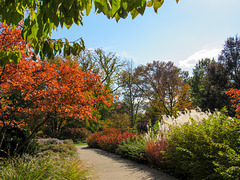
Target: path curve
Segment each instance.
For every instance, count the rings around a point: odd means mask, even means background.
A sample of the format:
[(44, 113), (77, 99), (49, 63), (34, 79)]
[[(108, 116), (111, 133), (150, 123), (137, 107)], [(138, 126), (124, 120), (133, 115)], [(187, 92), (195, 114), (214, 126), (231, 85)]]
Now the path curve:
[(176, 180), (176, 179), (167, 174), (142, 164), (139, 164), (135, 162), (125, 159), (122, 158), (118, 155), (111, 153), (98, 149), (90, 148), (87, 146), (75, 146), (77, 147), (80, 158), (83, 162), (83, 163), (92, 168), (94, 175), (93, 179), (96, 180)]

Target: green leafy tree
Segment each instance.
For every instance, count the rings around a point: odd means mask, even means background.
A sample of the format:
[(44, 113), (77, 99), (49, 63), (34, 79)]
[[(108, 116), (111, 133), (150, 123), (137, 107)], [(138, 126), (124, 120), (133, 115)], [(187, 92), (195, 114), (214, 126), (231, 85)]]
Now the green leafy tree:
[(138, 113), (143, 103), (144, 99), (140, 90), (137, 84), (138, 78), (138, 77), (135, 72), (134, 66), (132, 61), (129, 61), (127, 64), (127, 69), (122, 72), (121, 77), (122, 91), (123, 97), (123, 101), (126, 107), (126, 110), (130, 117), (131, 125), (132, 128), (136, 125)]
[(204, 110), (210, 109), (211, 111), (215, 111), (215, 109), (221, 110), (225, 105), (230, 111), (230, 102), (229, 98), (225, 93), (225, 92), (229, 87), (229, 75), (227, 70), (225, 66), (221, 64), (216, 62), (212, 62), (207, 68), (207, 72), (205, 78), (203, 79), (204, 89), (204, 90), (201, 95), (201, 101), (202, 103), (200, 108)]
[(191, 99), (192, 101), (195, 106), (202, 107), (202, 100), (201, 98), (204, 91), (204, 87), (203, 80), (205, 78), (206, 74), (206, 70), (209, 65), (213, 60), (206, 58), (207, 59), (202, 59), (198, 61), (198, 62), (195, 66), (193, 70), (193, 76), (190, 81), (191, 91), (190, 89)]
[(100, 47), (92, 51), (88, 50), (85, 51), (75, 58), (78, 63), (80, 67), (83, 71), (87, 71), (92, 70), (92, 72), (97, 74), (101, 77), (101, 81), (104, 85), (106, 90), (110, 90), (112, 93), (116, 93), (116, 92), (120, 87), (120, 79), (121, 73), (125, 65), (125, 62), (120, 59), (116, 54), (117, 53), (103, 51)]
[[(25, 41), (31, 43), (35, 52), (35, 57), (39, 52), (42, 59), (46, 57), (51, 58), (56, 54), (63, 52), (64, 55), (72, 54), (77, 55), (80, 51), (84, 49), (84, 43), (81, 38), (78, 40), (71, 43), (66, 39), (61, 39), (55, 40), (50, 38), (52, 31), (59, 27), (59, 26), (69, 28), (74, 24), (81, 25), (83, 24), (83, 15), (89, 15), (94, 6), (96, 14), (102, 13), (109, 18), (115, 18), (117, 21), (122, 18), (126, 18), (130, 12), (133, 19), (139, 14), (143, 15), (147, 6), (149, 7), (153, 7), (155, 12), (162, 6), (164, 0), (114, 0), (43, 0), (42, 1), (36, 0), (26, 0), (28, 1), (16, 0), (12, 1), (6, 0), (2, 0), (0, 3), (0, 21), (12, 26), (16, 27), (20, 21), (24, 19), (23, 30), (22, 36)], [(176, 0), (177, 3), (180, 0)]]
[(227, 67), (223, 64), (206, 58), (199, 61), (197, 65), (195, 67), (193, 71), (193, 76), (190, 82), (191, 88), (190, 94), (194, 105), (199, 107), (204, 111), (208, 110), (215, 111), (215, 109), (221, 110), (225, 105), (229, 111), (229, 115), (234, 115), (233, 110), (231, 107), (230, 99), (225, 93), (233, 84), (231, 80), (229, 71)]
[(240, 39), (236, 36), (235, 38), (233, 37), (228, 38), (226, 42), (225, 43), (224, 48), (221, 52), (220, 57), (219, 55), (218, 61), (224, 65), (227, 69), (230, 76), (230, 81), (231, 79), (232, 83), (231, 87), (234, 88), (240, 88)]

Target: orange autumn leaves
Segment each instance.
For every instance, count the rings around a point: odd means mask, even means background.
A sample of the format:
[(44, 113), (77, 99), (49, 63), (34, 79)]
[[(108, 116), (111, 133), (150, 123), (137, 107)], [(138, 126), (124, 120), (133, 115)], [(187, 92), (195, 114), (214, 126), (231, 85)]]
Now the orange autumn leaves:
[(78, 68), (77, 64), (71, 66), (66, 63), (61, 63), (60, 65), (52, 64), (45, 62), (22, 59), (18, 65), (13, 65), (13, 64), (6, 66), (4, 74), (2, 78), (1, 90), (4, 92), (10, 92), (15, 89), (21, 91), (21, 95), (26, 102), (29, 101), (31, 106), (22, 107), (18, 107), (17, 111), (23, 111), (32, 114), (56, 111), (62, 115), (67, 116), (74, 116), (82, 119), (86, 116), (91, 117), (91, 112), (98, 103), (102, 101), (109, 105), (112, 97), (109, 93), (105, 91), (99, 77), (90, 72), (84, 72)]
[(12, 27), (2, 23), (0, 23), (0, 49), (6, 50), (9, 49), (14, 50), (19, 49), (22, 54), (22, 55), (26, 57), (25, 51), (26, 45), (25, 47), (25, 42), (21, 37), (21, 29), (22, 31), (21, 25), (24, 23), (21, 21), (18, 26), (14, 29), (12, 29)]
[[(25, 54), (25, 43), (21, 37), (21, 28), (18, 27), (12, 31), (12, 28), (3, 24), (0, 24), (1, 32), (3, 32), (0, 36), (0, 48), (1, 50), (18, 48), (21, 52), (22, 56), (21, 60), (17, 65), (12, 63), (7, 65), (3, 68), (1, 68), (0, 83), (0, 89), (1, 93), (0, 97), (1, 104), (0, 115), (9, 110), (13, 112), (25, 113), (29, 115), (37, 114), (42, 115), (55, 111), (61, 116), (68, 116), (83, 119), (87, 117), (94, 119), (91, 115), (97, 104), (102, 102), (108, 105), (112, 102), (113, 96), (109, 92), (104, 90), (104, 87), (100, 80), (100, 77), (90, 72), (84, 72), (79, 68), (77, 64), (70, 64), (66, 62), (63, 62), (56, 64), (45, 61), (33, 61), (30, 55)], [(20, 105), (16, 102), (11, 102), (11, 95), (17, 92), (23, 101)]]
[(30, 43), (27, 43), (27, 46), (25, 42), (21, 37), (21, 33), (23, 21), (21, 21), (18, 26), (14, 29), (13, 30), (11, 26), (7, 26), (6, 24), (0, 23), (0, 55), (1, 57), (0, 66), (3, 67), (7, 64), (11, 63), (13, 62), (17, 64), (20, 60), (22, 56), (24, 58), (28, 58), (28, 59), (32, 57), (33, 51), (31, 47)]
[(226, 93), (228, 95), (232, 97), (232, 101), (231, 99), (233, 105), (232, 106), (234, 109), (235, 107), (236, 114), (235, 116), (239, 118), (240, 116), (240, 89), (234, 89), (233, 88), (229, 89)]

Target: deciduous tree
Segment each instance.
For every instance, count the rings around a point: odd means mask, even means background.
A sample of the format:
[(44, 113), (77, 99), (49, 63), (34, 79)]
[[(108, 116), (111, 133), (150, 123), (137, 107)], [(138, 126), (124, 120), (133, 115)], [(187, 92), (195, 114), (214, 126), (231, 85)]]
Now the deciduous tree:
[(226, 96), (225, 91), (226, 91), (234, 85), (231, 83), (229, 71), (225, 65), (219, 62), (217, 62), (213, 60), (208, 59), (204, 59), (204, 60), (199, 61), (194, 70), (193, 71), (193, 76), (191, 80), (191, 97), (194, 104), (194, 105), (199, 107), (203, 110), (205, 111), (209, 110), (214, 111), (217, 109), (221, 109), (225, 106), (226, 106), (228, 110), (230, 115), (234, 114), (231, 107), (230, 102), (230, 100), (228, 96)]
[(177, 100), (176, 106), (179, 111), (185, 111), (187, 109), (189, 110), (194, 108), (193, 103), (192, 105), (191, 97), (189, 91), (190, 91), (190, 87), (189, 84), (184, 84), (182, 87), (181, 91), (178, 97), (178, 102)]
[[(22, 28), (21, 26), (23, 23), (23, 21), (21, 21), (18, 26), (14, 29), (12, 27), (0, 22), (0, 55), (1, 59), (0, 63), (0, 67), (4, 68), (6, 64), (10, 63), (14, 63), (17, 64), (22, 57), (25, 58), (31, 58), (31, 56), (33, 53), (32, 48), (31, 50), (30, 42), (29, 44), (28, 42), (26, 47), (26, 43), (21, 37)], [(28, 49), (25, 48), (27, 47)]]
[[(17, 120), (13, 118), (13, 112), (16, 117), (23, 114), (32, 118), (24, 119), (20, 119), (27, 123), (32, 125), (32, 134), (38, 131), (39, 127), (45, 124), (50, 120), (53, 113), (56, 113), (60, 116), (75, 117), (82, 121), (87, 117), (94, 119), (92, 113), (100, 102), (110, 106), (113, 97), (109, 91), (104, 89), (104, 85), (100, 82), (100, 77), (90, 71), (85, 72), (80, 69), (78, 64), (65, 62), (52, 63), (45, 61), (33, 61), (30, 56), (27, 56), (23, 50), (25, 44), (23, 43), (19, 31), (17, 36), (13, 35), (14, 30), (6, 26), (4, 32), (9, 30), (11, 36), (0, 36), (2, 42), (0, 49), (4, 50), (5, 46), (3, 44), (9, 44), (9, 48), (15, 48), (23, 54), (21, 61), (17, 64), (13, 63), (9, 63), (0, 68), (1, 73), (0, 80), (0, 124), (6, 127)], [(4, 136), (1, 136), (0, 143), (1, 148), (1, 143)], [(17, 148), (20, 149), (25, 145), (23, 144)], [(15, 38), (20, 40), (14, 43)], [(39, 118), (33, 118), (37, 116)]]
[[(150, 106), (151, 111), (155, 113), (154, 117), (158, 118), (164, 114), (172, 116), (176, 115), (177, 111), (176, 105), (179, 99), (178, 98), (182, 92), (183, 84), (184, 86), (183, 79), (181, 73), (182, 73), (180, 69), (175, 66), (172, 62), (167, 62), (153, 61), (153, 63), (149, 63), (146, 65), (137, 66), (136, 70), (136, 74), (138, 74), (138, 85), (140, 89), (143, 93), (149, 100)], [(158, 120), (156, 119), (153, 118), (153, 121)], [(186, 107), (181, 107), (184, 108)]]
[(191, 99), (194, 105), (198, 107), (203, 107), (202, 104), (202, 98), (201, 98), (204, 91), (204, 86), (203, 79), (205, 78), (207, 70), (207, 68), (209, 65), (213, 60), (206, 58), (207, 59), (202, 59), (198, 61), (198, 62), (193, 69), (193, 75), (190, 81), (190, 89)]
[(141, 106), (142, 106), (144, 99), (142, 95), (143, 94), (141, 90), (139, 88), (137, 84), (138, 78), (137, 74), (135, 72), (135, 68), (133, 67), (134, 65), (132, 61), (129, 61), (127, 64), (127, 68), (121, 74), (121, 80), (123, 97), (123, 101), (125, 106), (126, 106), (126, 110), (130, 117), (131, 126), (132, 128), (136, 125), (137, 121), (138, 112), (139, 112)]
[(226, 94), (232, 97), (232, 106), (235, 110), (236, 112), (235, 116), (239, 118), (240, 116), (240, 89), (234, 89), (232, 88), (225, 92)]
[[(18, 26), (18, 22), (24, 19), (23, 30), (23, 38), (26, 42), (30, 41), (34, 49), (36, 55), (40, 52), (41, 59), (46, 57), (51, 58), (57, 53), (64, 52), (64, 55), (74, 54), (75, 55), (84, 49), (84, 43), (82, 39), (71, 43), (66, 39), (63, 41), (62, 39), (54, 40), (49, 38), (53, 30), (60, 26), (70, 28), (74, 24), (78, 25), (83, 24), (83, 15), (89, 15), (94, 6), (96, 13), (102, 13), (109, 18), (115, 18), (117, 21), (122, 18), (126, 18), (130, 12), (133, 19), (139, 14), (143, 15), (147, 6), (154, 8), (155, 12), (162, 6), (164, 0), (133, 0), (129, 1), (123, 0), (50, 0), (45, 0), (41, 1), (37, 0), (30, 0), (26, 1), (18, 0), (11, 1), (7, 0), (2, 0), (0, 3), (0, 21), (5, 23), (14, 27)], [(176, 0), (177, 3), (180, 0)]]
[(90, 50), (84, 51), (86, 52), (81, 53), (81, 55), (75, 58), (80, 66), (81, 69), (85, 71), (91, 70), (101, 76), (101, 81), (104, 85), (106, 90), (110, 90), (112, 93), (116, 93), (120, 86), (120, 80), (121, 73), (125, 65), (125, 62), (120, 59), (121, 58), (116, 55), (116, 53), (103, 51), (100, 47), (92, 51)]
[(229, 37), (225, 43), (224, 46), (224, 48), (219, 56), (218, 61), (224, 65), (227, 69), (230, 76), (230, 79), (232, 83), (232, 88), (236, 88), (239, 89), (240, 87), (240, 40), (236, 35), (235, 39), (234, 37)]

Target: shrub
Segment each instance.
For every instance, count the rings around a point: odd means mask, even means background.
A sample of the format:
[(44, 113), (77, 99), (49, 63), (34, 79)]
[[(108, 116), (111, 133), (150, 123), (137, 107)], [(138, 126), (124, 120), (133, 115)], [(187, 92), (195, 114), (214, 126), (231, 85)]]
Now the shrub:
[(238, 179), (240, 174), (239, 162), (240, 162), (239, 150), (240, 144), (240, 120), (230, 118), (222, 113), (216, 111), (214, 114), (210, 115), (208, 119), (203, 119), (200, 123), (193, 119), (189, 122), (180, 125), (170, 126), (171, 131), (168, 138), (168, 146), (167, 151), (164, 152), (168, 165), (173, 168), (176, 174), (189, 177), (193, 179)]
[(90, 135), (87, 140), (88, 146), (93, 148), (97, 148), (101, 147), (99, 145), (99, 141), (101, 137), (101, 136), (115, 134), (119, 134), (121, 133), (119, 129), (110, 128), (106, 128), (108, 129), (104, 129), (103, 131), (96, 132)]
[(119, 146), (116, 152), (123, 157), (126, 158), (139, 162), (147, 163), (147, 158), (145, 149), (146, 143), (145, 139), (141, 137), (135, 137), (137, 138), (128, 139), (121, 144)]
[(37, 155), (44, 157), (42, 156), (56, 155), (56, 154), (62, 157), (68, 156), (72, 156), (72, 155), (76, 154), (77, 149), (76, 149), (75, 145), (74, 145), (72, 140), (61, 140), (54, 138), (49, 138), (45, 139), (38, 139), (37, 141), (39, 145), (39, 151)]
[(122, 142), (129, 138), (131, 138), (135, 136), (135, 134), (131, 132), (127, 132), (123, 134), (122, 135), (119, 131), (119, 133), (103, 135), (101, 136), (100, 137), (98, 140), (99, 147), (104, 150), (111, 152), (115, 152), (116, 150)]
[(137, 131), (140, 133), (146, 133), (148, 130), (147, 126), (149, 122), (149, 120), (145, 120), (138, 122), (138, 123), (136, 127)]
[(74, 143), (81, 142), (86, 142), (87, 138), (91, 135), (91, 132), (85, 128), (66, 128), (66, 129), (62, 131), (60, 137), (63, 139), (72, 139)]
[(104, 150), (111, 152), (115, 152), (118, 147), (119, 142), (118, 141), (118, 134), (107, 134), (109, 135), (104, 135), (99, 137), (98, 142), (99, 147)]
[(146, 146), (145, 149), (148, 162), (153, 165), (157, 167), (164, 168), (166, 168), (166, 163), (164, 158), (163, 158), (164, 156), (162, 151), (166, 151), (166, 150), (168, 143), (166, 142), (166, 138), (162, 136), (159, 137), (161, 138), (156, 138), (155, 140), (151, 140), (146, 142)]
[[(18, 156), (22, 156), (24, 152), (25, 153), (29, 153), (32, 154), (36, 153), (37, 147), (35, 140), (31, 139), (28, 140), (30, 134), (29, 130), (26, 129), (16, 125), (8, 125), (10, 126), (0, 127), (0, 133), (2, 136), (3, 131), (5, 131), (5, 135), (3, 141), (2, 140), (2, 145), (0, 148), (0, 157)], [(26, 143), (22, 149), (18, 150), (17, 150), (25, 141)], [(0, 140), (3, 138), (1, 136)]]
[(92, 134), (88, 137), (87, 142), (88, 146), (94, 148), (99, 148), (98, 143), (99, 133), (97, 132)]

